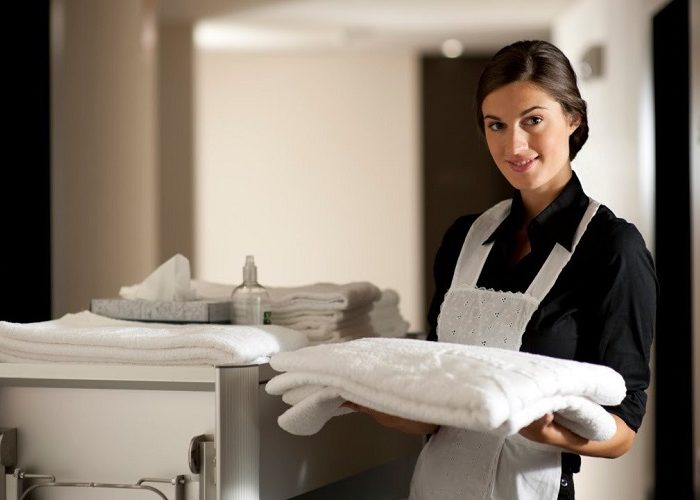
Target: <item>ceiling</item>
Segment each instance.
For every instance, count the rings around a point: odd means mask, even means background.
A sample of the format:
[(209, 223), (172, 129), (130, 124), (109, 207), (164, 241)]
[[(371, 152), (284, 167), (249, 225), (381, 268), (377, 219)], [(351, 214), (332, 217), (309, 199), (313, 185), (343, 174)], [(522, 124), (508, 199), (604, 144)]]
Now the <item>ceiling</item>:
[(481, 52), (490, 51), (518, 39), (535, 38), (548, 38), (553, 20), (578, 0), (501, 0), (486, 2), (478, 0), (208, 0), (166, 0), (160, 3), (161, 18), (165, 21), (196, 22), (195, 36), (198, 47), (255, 52), (341, 50), (348, 51), (389, 49), (437, 51), (445, 39), (458, 39), (466, 52)]

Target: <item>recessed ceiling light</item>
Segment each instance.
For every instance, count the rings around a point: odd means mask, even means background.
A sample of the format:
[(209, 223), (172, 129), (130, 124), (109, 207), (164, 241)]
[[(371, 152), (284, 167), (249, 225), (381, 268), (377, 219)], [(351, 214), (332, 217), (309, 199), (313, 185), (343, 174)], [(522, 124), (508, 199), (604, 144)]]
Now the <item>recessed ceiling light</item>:
[(443, 42), (441, 47), (443, 55), (449, 58), (456, 58), (463, 54), (463, 45), (459, 40), (455, 39), (448, 39)]

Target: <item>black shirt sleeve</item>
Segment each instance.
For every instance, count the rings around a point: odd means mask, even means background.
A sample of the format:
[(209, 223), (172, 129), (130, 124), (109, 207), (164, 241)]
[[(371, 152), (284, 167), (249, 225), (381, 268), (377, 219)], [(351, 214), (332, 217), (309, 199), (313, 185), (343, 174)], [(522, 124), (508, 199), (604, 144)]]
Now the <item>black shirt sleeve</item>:
[(633, 430), (638, 431), (644, 416), (647, 396), (645, 390), (649, 387), (650, 375), (649, 361), (656, 316), (658, 286), (653, 261), (641, 235), (632, 224), (620, 222), (611, 230), (609, 243), (604, 247), (608, 249), (603, 255), (601, 270), (596, 280), (594, 292), (600, 299), (595, 322), (600, 332), (597, 356), (597, 362), (612, 368), (622, 375), (626, 383), (627, 395), (619, 406), (605, 408), (610, 412), (617, 415)]

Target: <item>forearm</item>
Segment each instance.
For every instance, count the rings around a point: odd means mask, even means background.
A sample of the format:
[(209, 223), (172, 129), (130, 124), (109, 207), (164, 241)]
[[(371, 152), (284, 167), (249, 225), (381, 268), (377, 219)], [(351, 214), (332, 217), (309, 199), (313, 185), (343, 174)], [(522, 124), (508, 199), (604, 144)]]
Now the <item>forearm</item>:
[(350, 402), (344, 402), (343, 406), (368, 415), (380, 424), (386, 427), (392, 428), (408, 434), (421, 435), (427, 435), (436, 432), (439, 426), (438, 425), (410, 420), (386, 414), (373, 409), (369, 408)]
[(617, 430), (613, 437), (604, 441), (595, 441), (586, 439), (574, 433), (562, 426), (550, 420), (542, 425), (533, 424), (522, 430), (521, 434), (531, 440), (556, 446), (566, 451), (586, 456), (610, 458), (616, 458), (627, 452), (631, 447), (636, 433), (626, 425), (624, 421), (615, 415), (611, 414), (617, 426)]

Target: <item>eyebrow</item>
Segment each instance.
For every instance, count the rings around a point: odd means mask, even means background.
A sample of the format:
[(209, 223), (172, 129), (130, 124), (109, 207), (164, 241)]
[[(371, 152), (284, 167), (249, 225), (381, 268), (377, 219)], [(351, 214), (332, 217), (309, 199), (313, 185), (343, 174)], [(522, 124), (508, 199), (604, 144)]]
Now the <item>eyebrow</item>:
[[(521, 117), (529, 113), (534, 110), (538, 109), (542, 109), (546, 110), (547, 108), (543, 106), (537, 106), (537, 105), (529, 108), (525, 110), (520, 113), (520, 117)], [(499, 121), (502, 119), (492, 115), (486, 115), (485, 114), (484, 119), (490, 118)]]

